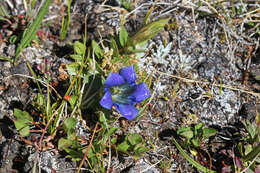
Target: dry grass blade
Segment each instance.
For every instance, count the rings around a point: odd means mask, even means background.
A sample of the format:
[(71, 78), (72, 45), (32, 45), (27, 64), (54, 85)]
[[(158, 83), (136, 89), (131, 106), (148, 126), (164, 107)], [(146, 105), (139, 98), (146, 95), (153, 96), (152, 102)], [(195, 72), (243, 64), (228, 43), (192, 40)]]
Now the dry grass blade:
[(206, 85), (209, 85), (217, 87), (229, 89), (234, 91), (238, 91), (252, 95), (256, 97), (260, 98), (260, 93), (258, 93), (251, 91), (241, 88), (227, 85), (219, 84), (213, 84), (209, 82), (197, 81), (190, 79), (185, 78), (178, 76), (169, 74), (156, 70), (156, 72), (161, 74), (164, 75), (174, 78), (181, 80), (188, 83), (194, 83)]

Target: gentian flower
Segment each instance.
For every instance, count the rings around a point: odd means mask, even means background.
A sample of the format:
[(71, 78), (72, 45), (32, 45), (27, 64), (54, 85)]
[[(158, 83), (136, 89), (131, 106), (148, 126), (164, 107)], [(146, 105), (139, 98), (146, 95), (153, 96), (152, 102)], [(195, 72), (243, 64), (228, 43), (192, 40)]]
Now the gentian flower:
[(100, 101), (100, 105), (107, 109), (111, 109), (113, 105), (123, 116), (129, 120), (133, 119), (137, 116), (138, 112), (134, 105), (144, 100), (149, 97), (150, 97), (150, 93), (148, 88), (145, 83), (136, 84), (136, 74), (134, 68), (134, 66), (129, 66), (121, 69), (120, 68), (119, 74), (117, 73), (111, 73), (108, 77), (105, 82), (105, 87), (104, 89), (105, 93), (101, 100)]

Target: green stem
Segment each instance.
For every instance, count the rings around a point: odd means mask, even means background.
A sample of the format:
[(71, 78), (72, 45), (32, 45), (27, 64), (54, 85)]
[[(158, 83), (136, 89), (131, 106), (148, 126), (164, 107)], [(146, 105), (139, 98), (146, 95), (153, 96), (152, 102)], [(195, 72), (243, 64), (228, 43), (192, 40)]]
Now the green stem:
[(195, 167), (199, 170), (205, 173), (215, 173), (215, 171), (213, 171), (203, 166), (191, 158), (182, 148), (177, 141), (173, 138), (173, 141), (176, 147), (186, 160)]

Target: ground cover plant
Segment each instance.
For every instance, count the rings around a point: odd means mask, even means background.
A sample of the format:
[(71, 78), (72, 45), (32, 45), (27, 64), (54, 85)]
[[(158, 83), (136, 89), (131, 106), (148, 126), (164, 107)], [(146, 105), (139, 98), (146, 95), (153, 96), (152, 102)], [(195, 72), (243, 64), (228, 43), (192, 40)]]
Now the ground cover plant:
[(187, 0), (188, 1), (150, 0), (42, 0), (2, 0), (0, 4), (0, 148), (0, 172), (148, 172), (260, 172), (259, 118), (260, 76), (260, 4), (257, 0), (245, 1), (241, 0), (225, 1)]

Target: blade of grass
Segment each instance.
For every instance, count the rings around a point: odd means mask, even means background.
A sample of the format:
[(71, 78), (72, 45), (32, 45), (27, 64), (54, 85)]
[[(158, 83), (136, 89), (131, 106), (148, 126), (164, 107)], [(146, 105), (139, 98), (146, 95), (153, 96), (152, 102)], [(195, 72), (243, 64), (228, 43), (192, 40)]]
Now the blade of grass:
[(168, 22), (170, 18), (165, 18), (167, 19), (161, 19), (144, 26), (131, 38), (133, 42), (134, 45), (142, 43), (152, 38), (161, 31)]
[(33, 8), (37, 0), (32, 0), (31, 3), (31, 8)]
[(25, 34), (21, 40), (19, 46), (18, 44), (18, 49), (17, 47), (16, 52), (14, 60), (14, 64), (15, 64), (20, 53), (31, 41), (35, 35), (40, 26), (41, 23), (48, 9), (49, 5), (51, 1), (52, 0), (46, 0), (43, 5), (33, 23), (31, 23), (26, 31), (25, 32), (24, 30)]
[(4, 7), (5, 6), (0, 6), (0, 17), (3, 17), (4, 20), (5, 17), (9, 17), (9, 15), (6, 11)]
[(148, 24), (150, 19), (149, 18), (151, 14), (154, 9), (154, 3), (153, 5), (148, 11), (146, 15), (144, 20), (144, 24), (147, 25)]
[(10, 58), (6, 56), (0, 56), (0, 60), (3, 61), (7, 61), (11, 62), (11, 58)]
[(203, 166), (194, 160), (186, 153), (185, 152), (176, 140), (173, 138), (173, 141), (176, 147), (186, 160), (195, 167), (199, 170), (205, 173), (215, 173), (215, 171), (210, 170), (207, 168)]
[(62, 24), (61, 32), (60, 36), (62, 40), (65, 38), (68, 31), (68, 29), (70, 25), (71, 22), (70, 11), (72, 0), (67, 0), (67, 7), (68, 5), (67, 10), (67, 15), (65, 18), (63, 15)]

